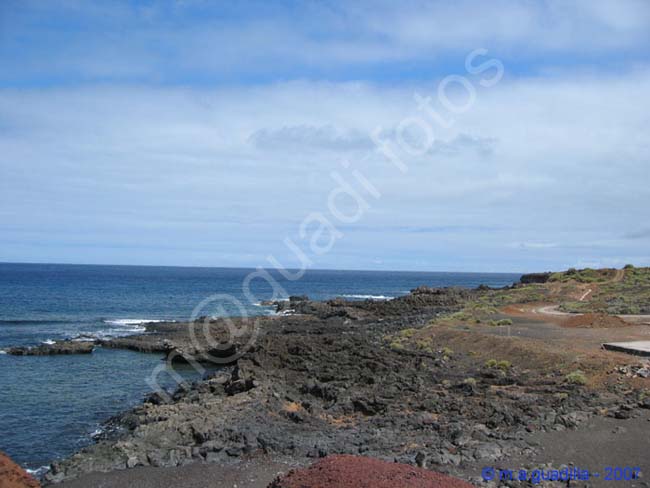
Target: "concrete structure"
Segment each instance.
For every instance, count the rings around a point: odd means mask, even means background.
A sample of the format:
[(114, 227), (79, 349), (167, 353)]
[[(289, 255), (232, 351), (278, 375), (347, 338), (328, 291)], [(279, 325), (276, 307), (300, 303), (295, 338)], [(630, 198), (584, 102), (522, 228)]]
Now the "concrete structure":
[(605, 349), (614, 351), (623, 352), (630, 354), (642, 356), (650, 356), (650, 341), (632, 341), (628, 342), (606, 343), (602, 344)]

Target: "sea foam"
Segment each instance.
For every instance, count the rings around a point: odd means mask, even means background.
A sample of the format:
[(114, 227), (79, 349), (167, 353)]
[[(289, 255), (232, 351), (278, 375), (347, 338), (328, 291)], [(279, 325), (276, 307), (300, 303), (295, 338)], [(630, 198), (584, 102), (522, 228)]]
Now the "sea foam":
[(374, 295), (354, 294), (345, 294), (341, 297), (348, 298), (361, 299), (382, 300), (390, 300), (394, 298), (394, 297), (382, 295)]
[(103, 320), (103, 322), (110, 325), (121, 326), (128, 326), (141, 325), (149, 323), (156, 323), (165, 322), (165, 320), (155, 319), (112, 319), (108, 320)]

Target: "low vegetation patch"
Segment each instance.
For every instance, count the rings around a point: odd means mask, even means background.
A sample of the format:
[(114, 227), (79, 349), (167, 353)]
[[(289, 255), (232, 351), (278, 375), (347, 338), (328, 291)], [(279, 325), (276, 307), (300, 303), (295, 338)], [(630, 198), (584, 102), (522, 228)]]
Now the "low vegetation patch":
[(615, 315), (622, 314), (650, 314), (650, 268), (639, 268), (629, 265), (615, 275), (617, 270), (613, 270), (615, 276), (604, 282), (600, 281), (595, 284), (586, 300), (580, 301), (573, 299), (561, 301), (560, 309), (567, 312), (580, 313), (606, 313)]
[(563, 272), (553, 273), (549, 279), (549, 282), (565, 282), (574, 281), (580, 283), (594, 283), (605, 282), (613, 279), (616, 275), (616, 269), (597, 269), (599, 270), (588, 268), (579, 270), (572, 268)]
[(565, 376), (565, 380), (570, 384), (577, 385), (587, 385), (587, 378), (583, 372), (579, 370), (577, 370), (570, 373)]
[(487, 325), (494, 326), (505, 326), (512, 325), (513, 321), (510, 319), (502, 319), (498, 320), (490, 320)]
[(490, 368), (497, 368), (505, 371), (506, 370), (510, 369), (512, 366), (511, 361), (503, 360), (490, 359), (485, 362), (485, 367)]
[(416, 347), (417, 349), (430, 354), (433, 354), (434, 352), (431, 341), (429, 340), (421, 339), (416, 342)]
[(507, 370), (511, 368), (511, 362), (506, 360), (502, 360), (498, 362), (496, 366), (497, 368), (503, 370)]
[(528, 285), (518, 285), (514, 287), (496, 290), (489, 290), (486, 294), (479, 298), (478, 302), (484, 307), (489, 307), (495, 310), (503, 306), (515, 304), (541, 302), (545, 301), (549, 298), (550, 294), (548, 287), (544, 284), (530, 284)]
[(406, 328), (408, 329), (404, 329), (399, 332), (399, 336), (403, 338), (411, 338), (417, 331), (417, 329), (413, 328)]

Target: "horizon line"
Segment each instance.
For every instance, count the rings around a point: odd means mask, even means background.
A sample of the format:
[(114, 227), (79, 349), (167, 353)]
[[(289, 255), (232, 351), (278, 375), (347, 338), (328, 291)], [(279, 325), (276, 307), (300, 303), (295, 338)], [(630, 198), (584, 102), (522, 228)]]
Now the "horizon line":
[[(277, 268), (270, 267), (238, 266), (228, 266), (176, 265), (138, 264), (81, 263), (49, 262), (24, 262), (0, 261), (0, 265), (43, 265), (66, 266), (85, 266), (108, 267), (137, 267), (160, 268), (178, 268), (201, 269), (219, 269), (252, 270), (263, 269), (269, 271), (274, 271), (278, 272)], [(386, 270), (349, 268), (345, 269), (339, 268), (307, 268), (304, 272), (317, 271), (385, 273), (429, 273), (452, 274), (483, 274), (506, 275), (520, 275), (540, 272), (542, 271), (529, 271), (525, 272), (517, 271), (477, 271), (423, 270), (419, 271), (413, 270), (388, 269)], [(283, 268), (287, 271), (297, 271), (301, 268)], [(550, 269), (542, 272), (552, 272)]]

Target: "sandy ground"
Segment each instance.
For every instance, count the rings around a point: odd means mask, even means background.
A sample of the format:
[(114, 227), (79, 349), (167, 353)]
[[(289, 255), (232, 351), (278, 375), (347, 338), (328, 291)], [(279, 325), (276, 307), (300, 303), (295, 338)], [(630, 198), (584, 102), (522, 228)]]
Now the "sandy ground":
[[(650, 326), (645, 322), (650, 320), (649, 316), (620, 316), (631, 325), (627, 327), (597, 328), (584, 328), (566, 327), (566, 322), (577, 315), (556, 311), (553, 306), (540, 304), (528, 304), (505, 307), (501, 311), (504, 318), (510, 318), (514, 323), (510, 326), (495, 327), (481, 326), (472, 326), (471, 331), (495, 335), (520, 337), (544, 341), (545, 344), (555, 344), (559, 348), (567, 348), (578, 351), (593, 352), (602, 352), (606, 354), (614, 354), (602, 350), (602, 344), (606, 342), (619, 342), (641, 340), (650, 340)], [(621, 357), (631, 357), (625, 355)]]
[(209, 487), (220, 488), (266, 488), (278, 475), (288, 472), (291, 468), (299, 467), (291, 460), (273, 460), (265, 458), (260, 458), (230, 465), (201, 463), (196, 463), (180, 467), (166, 468), (142, 467), (108, 473), (96, 473), (84, 476), (75, 480), (54, 485), (63, 488), (203, 488)]
[[(631, 488), (650, 487), (650, 434), (650, 410), (636, 418), (621, 420), (604, 417), (595, 417), (577, 430), (568, 430), (561, 432), (550, 432), (534, 434), (532, 438), (539, 442), (541, 452), (532, 459), (513, 459), (498, 463), (498, 467), (514, 469), (532, 465), (536, 466), (549, 463), (556, 467), (563, 465), (573, 465), (594, 472), (601, 473), (601, 477), (594, 477), (590, 481), (592, 487), (619, 487)], [(607, 481), (602, 479), (607, 467), (641, 467), (641, 476), (639, 480), (632, 480)], [(584, 486), (579, 483), (570, 486)]]
[[(520, 316), (553, 322), (561, 325), (566, 318), (584, 315), (580, 314), (570, 313), (559, 310), (559, 305), (547, 304), (519, 304), (507, 306), (502, 308), (502, 312), (508, 315)], [(650, 315), (616, 315), (628, 323), (639, 325), (650, 325)]]

